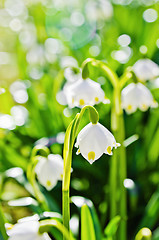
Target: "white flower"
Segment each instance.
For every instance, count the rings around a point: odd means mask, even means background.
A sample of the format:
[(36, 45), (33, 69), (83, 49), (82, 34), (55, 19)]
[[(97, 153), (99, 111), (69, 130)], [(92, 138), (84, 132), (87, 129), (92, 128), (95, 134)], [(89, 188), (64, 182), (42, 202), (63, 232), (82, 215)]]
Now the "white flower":
[(1, 94), (5, 93), (5, 89), (0, 87), (0, 94)]
[(51, 240), (48, 234), (47, 233), (41, 234), (39, 234), (39, 224), (38, 220), (27, 220), (25, 221), (20, 221), (14, 225), (10, 225), (6, 226), (7, 230), (7, 235), (8, 233), (9, 239), (7, 240)]
[(38, 180), (42, 186), (43, 185), (47, 190), (51, 190), (54, 186), (55, 187), (58, 181), (58, 180), (62, 180), (63, 170), (63, 160), (61, 156), (57, 154), (49, 154), (47, 158), (43, 157), (40, 157), (40, 159), (36, 166), (35, 171), (37, 175)]
[(78, 80), (81, 76), (81, 70), (77, 68), (74, 68), (74, 69), (71, 67), (67, 67), (66, 69), (65, 67), (64, 74), (64, 75), (67, 81), (72, 83)]
[(157, 77), (158, 75), (159, 77), (159, 66), (154, 62), (149, 59), (139, 59), (133, 66), (133, 68), (132, 66), (134, 72), (139, 80), (144, 82), (145, 81), (147, 80), (151, 80)]
[(81, 153), (84, 158), (91, 164), (98, 159), (103, 155), (103, 153), (110, 155), (112, 155), (112, 150), (114, 146), (116, 148), (121, 145), (120, 144), (116, 142), (115, 138), (109, 130), (99, 123), (95, 124), (90, 123), (84, 127), (80, 132), (77, 137), (77, 141), (76, 142), (75, 147), (80, 148), (77, 150), (77, 154), (79, 154)]
[(109, 103), (110, 101), (105, 96), (105, 94), (101, 87), (99, 83), (95, 82), (92, 80), (88, 78), (85, 80), (84, 81), (81, 77), (79, 80), (74, 83), (73, 83), (66, 88), (65, 89), (65, 94), (67, 101), (69, 107), (71, 108), (75, 107), (79, 107), (81, 108), (86, 105), (92, 105), (92, 106), (101, 102), (105, 103)]
[(152, 95), (148, 88), (142, 84), (140, 83), (134, 84), (136, 83), (131, 83), (123, 89), (121, 94), (122, 100), (122, 106), (128, 114), (130, 114), (136, 111), (138, 107), (141, 111), (145, 111), (150, 107), (157, 107), (158, 105), (158, 103), (154, 100)]

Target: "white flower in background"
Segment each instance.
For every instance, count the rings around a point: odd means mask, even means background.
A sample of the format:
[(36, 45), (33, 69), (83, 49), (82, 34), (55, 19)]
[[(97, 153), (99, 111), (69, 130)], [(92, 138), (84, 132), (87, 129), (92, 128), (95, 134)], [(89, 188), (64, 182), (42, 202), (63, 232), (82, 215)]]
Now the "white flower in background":
[(47, 233), (41, 234), (39, 234), (39, 224), (38, 220), (31, 217), (30, 219), (29, 217), (27, 218), (21, 219), (14, 225), (7, 224), (6, 227), (9, 238), (8, 240), (51, 240), (48, 234)]
[(103, 153), (110, 155), (112, 155), (112, 150), (114, 146), (116, 148), (121, 145), (120, 144), (116, 142), (115, 138), (109, 130), (99, 123), (95, 124), (89, 123), (81, 130), (77, 137), (77, 140), (75, 146), (76, 147), (78, 148), (77, 153), (78, 154), (80, 154), (91, 164), (98, 159), (103, 155)]
[(132, 67), (135, 74), (140, 81), (144, 81), (143, 82), (147, 80), (151, 80), (157, 77), (158, 75), (159, 77), (159, 66), (154, 62), (149, 59), (140, 59), (132, 66), (134, 67)]
[(105, 96), (105, 94), (101, 87), (99, 83), (97, 83), (92, 80), (88, 78), (85, 80), (84, 81), (81, 77), (80, 79), (66, 88), (64, 92), (66, 97), (67, 103), (70, 108), (76, 107), (80, 107), (81, 108), (86, 105), (92, 105), (92, 106), (101, 102), (106, 103), (110, 103), (109, 98), (108, 100)]
[(5, 89), (4, 88), (0, 88), (0, 94), (1, 94), (5, 93)]
[[(67, 81), (71, 83), (72, 83), (78, 80), (81, 76), (81, 72), (80, 68), (78, 72), (78, 68), (67, 67), (64, 71), (64, 75)], [(77, 72), (76, 70), (77, 68)]]
[(71, 67), (78, 68), (78, 63), (76, 59), (71, 56), (65, 56), (61, 58), (60, 64), (61, 68), (67, 68)]
[(40, 184), (44, 186), (48, 191), (55, 187), (58, 181), (58, 180), (62, 180), (63, 170), (63, 160), (61, 156), (57, 154), (49, 154), (47, 158), (45, 157), (40, 157), (40, 159), (36, 166), (35, 171), (37, 175), (38, 180), (40, 183)]
[(85, 8), (87, 19), (92, 21), (96, 21), (106, 19), (106, 20), (111, 18), (113, 15), (113, 7), (111, 3), (109, 2), (111, 1), (105, 0), (97, 0), (95, 1), (88, 1)]
[(131, 83), (123, 89), (121, 94), (122, 100), (122, 106), (128, 114), (130, 114), (136, 111), (138, 107), (141, 111), (145, 111), (150, 107), (154, 107), (154, 108), (158, 106), (158, 103), (154, 100), (152, 95), (150, 91), (147, 87), (140, 83), (134, 84), (136, 83)]

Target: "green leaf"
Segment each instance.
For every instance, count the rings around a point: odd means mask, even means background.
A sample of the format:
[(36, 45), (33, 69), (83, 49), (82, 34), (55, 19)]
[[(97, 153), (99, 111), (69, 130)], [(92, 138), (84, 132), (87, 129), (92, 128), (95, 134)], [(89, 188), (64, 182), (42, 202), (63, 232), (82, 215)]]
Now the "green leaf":
[(108, 224), (105, 229), (104, 232), (108, 237), (112, 237), (116, 232), (118, 228), (120, 220), (121, 220), (121, 217), (119, 216), (115, 216)]
[(95, 231), (92, 218), (90, 211), (87, 205), (83, 205), (81, 209), (81, 240), (96, 240)]
[(79, 196), (73, 196), (72, 195), (71, 200), (76, 206), (76, 207), (81, 208), (85, 203), (88, 206), (91, 214), (94, 226), (95, 233), (96, 237), (96, 240), (101, 240), (102, 236), (101, 226), (99, 221), (97, 213), (92, 201), (89, 199)]

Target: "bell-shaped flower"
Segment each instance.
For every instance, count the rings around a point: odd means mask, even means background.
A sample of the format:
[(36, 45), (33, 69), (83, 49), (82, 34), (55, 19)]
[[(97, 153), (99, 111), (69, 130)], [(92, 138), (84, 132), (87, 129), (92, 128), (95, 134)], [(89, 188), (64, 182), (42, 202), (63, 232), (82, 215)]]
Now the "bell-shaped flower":
[[(39, 231), (39, 224), (38, 220), (24, 220), (24, 222), (21, 218), (15, 225), (10, 225), (6, 226), (7, 230), (7, 235), (8, 233), (9, 239), (7, 240), (51, 240), (48, 234), (46, 233), (40, 234)], [(20, 221), (21, 220), (23, 221)]]
[(154, 108), (158, 106), (158, 103), (154, 100), (152, 95), (150, 91), (147, 87), (140, 83), (134, 84), (136, 83), (131, 83), (123, 89), (121, 93), (122, 103), (122, 108), (129, 114), (130, 114), (136, 111), (138, 107), (141, 111), (145, 111), (148, 110), (149, 107), (153, 107)]
[(48, 191), (55, 187), (58, 181), (61, 180), (62, 180), (63, 172), (63, 160), (61, 156), (57, 154), (49, 154), (47, 158), (45, 157), (40, 157), (39, 161), (36, 166), (35, 169), (36, 175), (37, 173), (37, 178), (41, 185), (43, 185)]
[(159, 67), (156, 63), (149, 59), (139, 59), (133, 66), (132, 68), (136, 76), (139, 80), (143, 82), (149, 80), (151, 80), (157, 77), (158, 75), (159, 77)]
[(81, 108), (86, 105), (90, 105), (92, 106), (101, 102), (106, 103), (110, 103), (109, 99), (105, 97), (105, 94), (101, 87), (99, 83), (95, 82), (92, 80), (88, 78), (85, 80), (84, 81), (81, 77), (80, 79), (65, 89), (65, 94), (67, 101), (69, 107), (71, 108), (75, 107), (79, 107)]
[(110, 155), (112, 155), (112, 150), (114, 146), (116, 148), (121, 145), (120, 144), (116, 142), (115, 138), (109, 130), (99, 123), (95, 124), (90, 123), (84, 127), (80, 132), (77, 137), (77, 140), (75, 146), (76, 147), (78, 148), (77, 153), (78, 154), (80, 154), (91, 164), (98, 159), (103, 155), (103, 153)]

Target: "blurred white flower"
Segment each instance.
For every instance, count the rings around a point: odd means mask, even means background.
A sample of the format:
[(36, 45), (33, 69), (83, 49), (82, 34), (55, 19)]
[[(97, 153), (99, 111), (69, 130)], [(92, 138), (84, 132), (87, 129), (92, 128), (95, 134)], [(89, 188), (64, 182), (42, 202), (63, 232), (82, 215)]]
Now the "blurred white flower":
[(89, 19), (87, 20), (95, 21), (106, 19), (106, 20), (111, 18), (113, 14), (113, 7), (111, 3), (109, 2), (111, 1), (105, 0), (100, 0), (96, 1), (88, 1), (85, 8), (87, 18)]
[(154, 100), (152, 95), (150, 91), (147, 87), (140, 83), (134, 84), (136, 83), (131, 83), (123, 89), (121, 94), (122, 100), (122, 106), (128, 114), (130, 114), (136, 111), (138, 107), (141, 111), (145, 111), (150, 107), (154, 107), (154, 108), (158, 106), (158, 103)]
[(1, 94), (5, 93), (5, 89), (0, 87), (0, 94)]
[(7, 234), (9, 235), (9, 239), (8, 240), (43, 240), (51, 240), (48, 234), (47, 233), (41, 234), (39, 234), (39, 224), (38, 220), (32, 219), (32, 220), (28, 218), (27, 220), (23, 221), (19, 221), (14, 225), (8, 225), (8, 223), (6, 227), (7, 229)]
[(95, 124), (89, 123), (81, 130), (77, 137), (77, 140), (75, 146), (76, 147), (78, 148), (77, 153), (78, 154), (80, 154), (81, 153), (84, 158), (91, 164), (98, 159), (103, 155), (103, 153), (110, 155), (112, 155), (112, 150), (114, 146), (116, 148), (121, 145), (120, 144), (116, 142), (115, 138), (109, 130), (99, 123)]
[(79, 107), (81, 108), (86, 105), (92, 105), (92, 106), (101, 102), (106, 103), (110, 103), (109, 98), (108, 100), (105, 96), (105, 94), (101, 87), (99, 83), (95, 82), (92, 80), (88, 78), (85, 80), (84, 81), (81, 77), (79, 80), (71, 84), (64, 88), (64, 94), (65, 94), (68, 105), (71, 108), (75, 107)]
[(49, 154), (47, 158), (43, 157), (40, 157), (40, 159), (36, 166), (35, 171), (37, 175), (38, 180), (40, 183), (42, 185), (49, 191), (57, 185), (58, 180), (62, 180), (63, 172), (63, 160), (61, 156), (57, 154)]
[(78, 68), (78, 63), (76, 59), (71, 56), (65, 56), (61, 58), (61, 60), (60, 64), (62, 68), (73, 67)]
[(72, 83), (73, 82), (77, 81), (81, 76), (81, 71), (79, 68), (79, 72), (77, 67), (77, 71), (75, 67), (74, 69), (71, 67), (67, 67), (64, 71), (64, 75), (67, 81)]
[(154, 62), (149, 59), (139, 59), (133, 66), (133, 68), (132, 66), (134, 72), (139, 80), (144, 82), (145, 81), (147, 80), (151, 80), (157, 77), (158, 75), (159, 77), (159, 66)]

